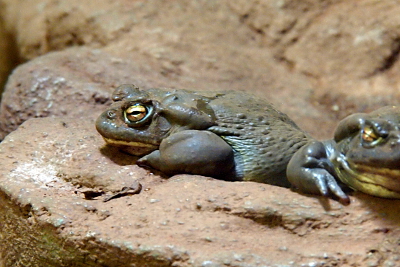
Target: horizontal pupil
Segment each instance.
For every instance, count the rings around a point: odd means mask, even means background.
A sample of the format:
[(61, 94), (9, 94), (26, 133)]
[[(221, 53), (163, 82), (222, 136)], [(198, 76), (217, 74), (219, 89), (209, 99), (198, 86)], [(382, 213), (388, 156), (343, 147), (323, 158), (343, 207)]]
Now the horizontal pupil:
[(128, 114), (130, 115), (139, 115), (145, 113), (142, 111), (134, 111), (130, 113)]
[(147, 107), (143, 105), (139, 104), (133, 104), (129, 106), (124, 110), (124, 116), (126, 121), (129, 122), (134, 123), (138, 123), (144, 120), (147, 118), (151, 110)]

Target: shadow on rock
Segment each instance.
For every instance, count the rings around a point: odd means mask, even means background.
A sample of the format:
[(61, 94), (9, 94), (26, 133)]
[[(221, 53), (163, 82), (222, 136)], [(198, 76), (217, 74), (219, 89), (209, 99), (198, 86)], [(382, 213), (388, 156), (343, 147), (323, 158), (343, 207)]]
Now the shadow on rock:
[(354, 195), (359, 201), (361, 206), (364, 206), (376, 219), (380, 221), (385, 222), (385, 224), (393, 225), (394, 227), (398, 227), (400, 224), (400, 200), (390, 199), (386, 199), (367, 195), (359, 192), (355, 192)]
[(120, 150), (116, 147), (113, 147), (105, 144), (104, 146), (100, 148), (100, 150), (101, 154), (105, 156), (111, 160), (115, 163), (121, 166), (129, 165), (133, 165), (137, 163), (135, 162), (141, 157), (131, 155)]

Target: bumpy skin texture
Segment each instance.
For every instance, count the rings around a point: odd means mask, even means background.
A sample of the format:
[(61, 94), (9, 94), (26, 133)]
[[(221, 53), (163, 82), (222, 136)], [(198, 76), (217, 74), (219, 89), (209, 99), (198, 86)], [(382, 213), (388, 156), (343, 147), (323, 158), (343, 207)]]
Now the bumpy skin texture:
[[(293, 154), (310, 140), (307, 134), (298, 128), (293, 121), (284, 114), (276, 110), (266, 101), (244, 93), (231, 91), (221, 92), (198, 92), (185, 90), (163, 89), (155, 89), (141, 90), (133, 85), (121, 85), (113, 94), (114, 104), (97, 119), (96, 126), (100, 133), (110, 145), (120, 146), (129, 153), (142, 156), (137, 163), (142, 166), (148, 166), (162, 171), (168, 174), (185, 173), (199, 174), (229, 180), (242, 180), (262, 182), (283, 186), (290, 186), (285, 175), (286, 167)], [(131, 122), (128, 118), (141, 119), (135, 122)], [(139, 114), (128, 113), (133, 110)]]
[(369, 114), (354, 114), (344, 119), (338, 126), (333, 140), (319, 141), (312, 139), (284, 114), (276, 110), (266, 101), (244, 93), (231, 91), (221, 92), (198, 92), (186, 90), (162, 89), (150, 89), (143, 91), (133, 85), (122, 85), (116, 89), (112, 97), (115, 103), (97, 119), (96, 126), (98, 131), (110, 145), (115, 145), (130, 153), (142, 157), (137, 161), (138, 165), (157, 169), (167, 174), (187, 173), (204, 175), (227, 180), (253, 181), (288, 187), (293, 186), (301, 192), (334, 196), (345, 204), (349, 204), (349, 198), (343, 191), (340, 185), (344, 184), (354, 189), (376, 196), (390, 198), (400, 198), (400, 107), (386, 107)]
[(343, 201), (347, 202), (348, 198), (337, 185), (336, 180), (340, 181), (352, 188), (373, 195), (388, 198), (400, 198), (400, 107), (392, 106), (379, 109), (369, 114), (360, 113), (351, 115), (340, 122), (335, 132), (334, 140), (320, 142), (314, 141), (301, 148), (290, 160), (287, 170), (288, 180), (300, 190), (306, 192), (328, 194), (330, 190)]

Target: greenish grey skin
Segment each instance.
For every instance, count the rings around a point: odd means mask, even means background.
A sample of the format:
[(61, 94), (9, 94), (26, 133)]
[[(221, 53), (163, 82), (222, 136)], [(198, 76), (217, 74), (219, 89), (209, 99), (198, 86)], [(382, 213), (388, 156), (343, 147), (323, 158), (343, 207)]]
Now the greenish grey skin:
[(310, 142), (295, 153), (288, 165), (287, 172), (288, 178), (292, 185), (302, 191), (310, 193), (321, 193), (325, 195), (330, 190), (341, 199), (345, 200), (344, 196), (341, 191), (336, 191), (337, 180), (356, 190), (375, 196), (400, 199), (400, 107), (391, 106), (381, 108), (369, 114), (360, 113), (351, 115), (340, 122), (335, 132), (334, 139), (322, 142), (316, 141)]
[[(228, 91), (224, 92), (199, 92), (183, 90), (163, 89), (155, 89), (141, 90), (133, 85), (121, 85), (114, 93), (112, 98), (115, 102), (108, 110), (101, 114), (96, 123), (97, 129), (109, 144), (120, 146), (129, 153), (143, 157), (136, 161), (138, 165), (151, 167), (167, 174), (188, 173), (209, 176), (227, 180), (241, 180), (262, 182), (286, 187), (290, 186), (285, 174), (287, 163), (295, 152), (309, 141), (310, 137), (297, 127), (295, 123), (284, 114), (278, 111), (264, 100), (241, 92)], [(139, 102), (148, 108), (149, 112), (143, 120), (136, 122), (131, 122), (124, 117), (124, 109)]]
[[(338, 184), (338, 180), (355, 189), (377, 196), (400, 198), (399, 181), (397, 172), (400, 166), (400, 151), (396, 132), (399, 118), (399, 110), (394, 108), (384, 112), (378, 111), (369, 115), (365, 114), (355, 114), (342, 121), (337, 128), (334, 140), (320, 142), (315, 140), (303, 131), (286, 115), (278, 111), (265, 100), (240, 92), (231, 91), (215, 92), (199, 92), (186, 90), (156, 89), (141, 90), (133, 85), (121, 85), (112, 95), (114, 102), (111, 107), (100, 115), (96, 122), (96, 128), (109, 145), (118, 146), (127, 152), (142, 157), (136, 162), (140, 166), (153, 168), (170, 175), (181, 173), (199, 174), (227, 180), (260, 182), (287, 187), (293, 186), (302, 192), (326, 195), (335, 195), (342, 203), (349, 203), (349, 199)], [(384, 162), (384, 166), (394, 170), (378, 189), (361, 178), (370, 171), (360, 170), (360, 166), (381, 168), (380, 162)], [(365, 125), (372, 125), (378, 129), (384, 128), (391, 132), (389, 141), (364, 143), (360, 140)], [(371, 179), (374, 183), (382, 177), (374, 174)], [(391, 160), (395, 154), (398, 158)]]

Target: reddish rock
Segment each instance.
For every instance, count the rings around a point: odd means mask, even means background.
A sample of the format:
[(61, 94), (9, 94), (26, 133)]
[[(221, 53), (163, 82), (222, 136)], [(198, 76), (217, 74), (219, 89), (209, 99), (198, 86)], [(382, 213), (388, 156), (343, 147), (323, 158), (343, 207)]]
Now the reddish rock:
[(16, 68), (10, 77), (3, 95), (0, 110), (0, 139), (10, 132), (16, 129), (21, 123), (30, 118), (35, 117), (62, 116), (77, 118), (96, 118), (103, 109), (105, 104), (109, 104), (112, 91), (121, 84), (128, 83), (133, 83), (147, 89), (151, 84), (155, 86), (160, 83), (149, 81), (157, 79), (157, 74), (143, 69), (142, 65), (137, 64), (133, 61), (125, 61), (100, 50), (77, 48), (59, 52), (55, 52), (31, 61)]
[(400, 48), (399, 35), (399, 6), (397, 1), (361, 1), (355, 0), (342, 2), (313, 0), (302, 1), (294, 0), (285, 1), (253, 0), (241, 0), (228, 3), (240, 17), (242, 22), (258, 34), (262, 46), (273, 52), (276, 58), (280, 59), (279, 63), (286, 66), (294, 73), (301, 73), (307, 76), (313, 85), (312, 103), (317, 103), (324, 107), (326, 111), (339, 118), (353, 112), (368, 111), (381, 106), (400, 103), (398, 70), (400, 65), (398, 59)]
[[(295, 80), (290, 86), (298, 85), (302, 94), (315, 95), (311, 104), (321, 106), (339, 118), (350, 112), (368, 110), (384, 104), (399, 103), (397, 71), (398, 67), (399, 33), (398, 4), (395, 0), (377, 2), (352, 0), (344, 2), (312, 0), (302, 1), (292, 0), (288, 1), (250, 0), (207, 2), (200, 4), (195, 2), (135, 1), (88, 1), (83, 5), (79, 0), (63, 1), (39, 0), (29, 1), (1, 0), (2, 8), (0, 12), (4, 19), (6, 27), (16, 38), (21, 59), (30, 59), (55, 50), (61, 50), (74, 45), (103, 48), (124, 58), (136, 56), (136, 51), (147, 56), (147, 63), (155, 66), (156, 70), (173, 79), (180, 79), (180, 86), (184, 88), (191, 78), (196, 77), (198, 85), (201, 77), (219, 79), (223, 87), (239, 88), (237, 80), (250, 80), (265, 79), (265, 75), (272, 77), (264, 84), (254, 82), (243, 87), (269, 96), (289, 87), (285, 80)], [(275, 69), (282, 69), (285, 75), (269, 73)], [(272, 92), (268, 94), (264, 88), (270, 84)], [(309, 91), (301, 90), (308, 85)], [(213, 27), (208, 26), (211, 20)]]
[[(1, 211), (0, 254), (4, 266), (233, 266), (300, 266), (304, 264), (320, 266), (371, 266), (378, 265), (397, 266), (400, 240), (400, 201), (375, 198), (358, 193), (353, 195), (351, 205), (345, 207), (334, 201), (316, 197), (301, 195), (288, 189), (250, 182), (227, 182), (199, 176), (179, 175), (166, 179), (136, 166), (134, 157), (104, 146), (104, 142), (96, 132), (91, 119), (81, 120), (62, 118), (30, 119), (10, 135), (0, 145), (0, 192)], [(139, 194), (129, 195), (103, 202), (104, 198), (135, 182), (140, 182), (143, 187)]]
[[(321, 116), (326, 117), (325, 122), (332, 125), (331, 130), (336, 122), (329, 119), (326, 115), (319, 113), (311, 105), (307, 106), (309, 95), (303, 92), (309, 92), (307, 85), (301, 77), (293, 76), (293, 80), (285, 81), (286, 69), (273, 69), (271, 63), (267, 63), (271, 71), (269, 75), (263, 75), (264, 70), (260, 68), (252, 74), (257, 76), (255, 80), (236, 78), (229, 81), (218, 76), (236, 67), (232, 66), (218, 70), (212, 71), (201, 68), (195, 71), (188, 71), (185, 75), (175, 79), (164, 73), (164, 68), (152, 63), (152, 58), (140, 53), (135, 53), (125, 57), (104, 50), (83, 48), (72, 48), (64, 51), (51, 53), (35, 59), (18, 67), (9, 78), (0, 108), (0, 139), (30, 117), (65, 116), (70, 117), (95, 116), (96, 112), (105, 109), (104, 105), (108, 104), (112, 92), (118, 85), (126, 83), (133, 83), (145, 89), (151, 87), (165, 87), (186, 88), (202, 90), (243, 90), (265, 97), (278, 106), (286, 106), (280, 110), (287, 112), (307, 130), (315, 129), (314, 124), (319, 122)], [(247, 64), (240, 69), (250, 74), (251, 70)], [(256, 54), (252, 52), (249, 57), (246, 61), (256, 58)], [(314, 131), (318, 137), (322, 135), (320, 131)], [(231, 49), (228, 53), (236, 53), (235, 49)], [(184, 57), (189, 62), (190, 54)], [(239, 59), (232, 59), (238, 65)], [(203, 72), (204, 76), (199, 76), (199, 72)], [(284, 86), (288, 90), (279, 90)], [(240, 59), (246, 59), (244, 54)], [(281, 99), (288, 99), (284, 103)], [(276, 81), (271, 80), (276, 77)], [(299, 86), (294, 84), (298, 82)]]
[(363, 1), (349, 1), (329, 6), (315, 22), (309, 26), (298, 41), (286, 49), (285, 58), (292, 63), (296, 70), (307, 74), (315, 79), (316, 83), (320, 88), (316, 93), (316, 99), (328, 107), (336, 104), (336, 109), (354, 111), (370, 110), (385, 105), (396, 104), (400, 103), (400, 95), (399, 90), (400, 80), (397, 74), (400, 67), (398, 57), (400, 50), (400, 20), (397, 14), (400, 12), (400, 7), (396, 1), (383, 1), (379, 2)]
[[(0, 38), (0, 71), (19, 59), (31, 61), (18, 67), (10, 78), (0, 108), (0, 139), (31, 117), (59, 116), (63, 119), (40, 119), (30, 120), (0, 143), (0, 223), (0, 265), (5, 266), (323, 266), (399, 266), (399, 201), (379, 199), (355, 193), (350, 206), (344, 207), (335, 202), (297, 194), (287, 189), (252, 183), (230, 183), (197, 176), (179, 175), (168, 180), (132, 165), (135, 159), (112, 149), (100, 149), (104, 143), (94, 129), (93, 121), (108, 103), (112, 89), (123, 83), (135, 83), (143, 88), (163, 86), (204, 90), (243, 90), (265, 97), (290, 116), (302, 127), (318, 138), (329, 138), (339, 118), (351, 112), (368, 110), (384, 105), (400, 103), (398, 70), (399, 36), (398, 2), (394, 1), (247, 0), (229, 1), (104, 1), (0, 0), (0, 14), (10, 38)], [(138, 179), (143, 186), (142, 193), (101, 202), (103, 198), (111, 196)], [(66, 49), (72, 46), (85, 46), (81, 48)], [(5, 51), (18, 51), (18, 56)]]

